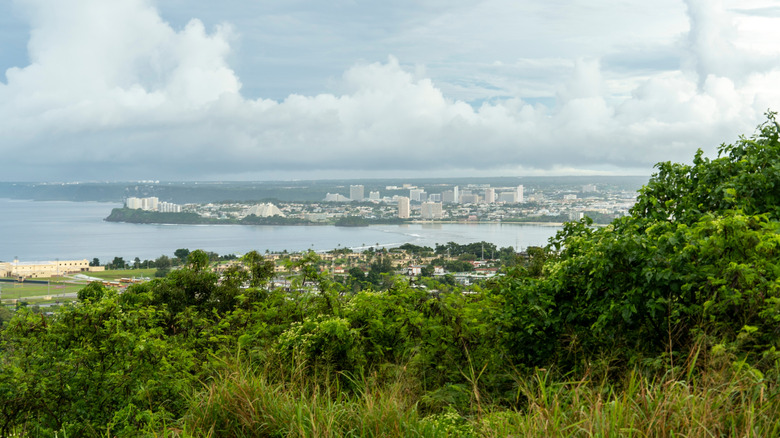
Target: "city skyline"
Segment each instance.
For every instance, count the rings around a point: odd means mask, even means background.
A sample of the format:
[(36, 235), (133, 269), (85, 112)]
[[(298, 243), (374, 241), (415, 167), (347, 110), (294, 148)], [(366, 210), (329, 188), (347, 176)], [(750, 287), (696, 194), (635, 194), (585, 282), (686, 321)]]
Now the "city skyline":
[(313, 2), (247, 4), (243, 2), (120, 0), (109, 5), (96, 0), (61, 2), (17, 0), (0, 4), (0, 150), (7, 164), (1, 181), (106, 180), (282, 180), (299, 178), (521, 175), (649, 175), (656, 161), (688, 161), (698, 147), (712, 157), (717, 146), (751, 134), (766, 110), (779, 108), (780, 50), (775, 44), (780, 27), (780, 8), (766, 0), (672, 0), (630, 5), (606, 1), (572, 1), (563, 6), (538, 0), (517, 2), (502, 0), (392, 3), (345, 2), (323, 5)]

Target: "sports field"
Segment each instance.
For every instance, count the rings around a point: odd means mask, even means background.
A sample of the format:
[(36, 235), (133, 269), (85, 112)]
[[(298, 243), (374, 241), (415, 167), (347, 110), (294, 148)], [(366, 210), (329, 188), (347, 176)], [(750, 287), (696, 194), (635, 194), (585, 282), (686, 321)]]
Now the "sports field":
[[(47, 284), (24, 282), (0, 282), (0, 300), (4, 305), (13, 304), (20, 300), (32, 304), (42, 304), (72, 301), (76, 299), (77, 292), (89, 283), (89, 280), (70, 277), (55, 277), (53, 278), (36, 278), (31, 280), (48, 282)], [(116, 270), (87, 273), (89, 277), (97, 278), (107, 281), (117, 281), (123, 278), (149, 278), (154, 276), (155, 269), (138, 269), (136, 270)]]

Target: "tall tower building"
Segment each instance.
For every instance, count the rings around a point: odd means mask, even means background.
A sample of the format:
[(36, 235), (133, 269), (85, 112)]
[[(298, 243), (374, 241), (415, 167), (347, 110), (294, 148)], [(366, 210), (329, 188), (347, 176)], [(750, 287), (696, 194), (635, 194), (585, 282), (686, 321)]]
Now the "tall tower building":
[(405, 219), (410, 218), (410, 199), (407, 197), (402, 197), (398, 196), (398, 218)]
[(484, 192), (484, 197), (485, 203), (486, 203), (490, 204), (495, 203), (495, 189), (493, 188), (486, 188)]
[(411, 189), (410, 191), (410, 195), (409, 197), (411, 201), (415, 201), (417, 202), (424, 201), (423, 197), (425, 193), (424, 189)]
[(350, 185), (350, 200), (355, 201), (362, 201), (364, 198), (364, 186), (362, 185)]
[(516, 201), (518, 203), (524, 203), (524, 189), (523, 185), (519, 185), (517, 188), (517, 192)]
[(454, 186), (453, 189), (454, 204), (455, 203), (460, 203), (460, 200), (458, 186)]

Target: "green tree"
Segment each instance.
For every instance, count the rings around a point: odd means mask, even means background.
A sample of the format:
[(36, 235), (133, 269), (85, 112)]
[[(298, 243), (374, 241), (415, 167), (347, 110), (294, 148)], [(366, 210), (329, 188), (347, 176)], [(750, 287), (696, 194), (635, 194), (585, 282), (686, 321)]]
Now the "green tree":
[(123, 258), (124, 257), (114, 257), (113, 261), (110, 264), (110, 269), (121, 270), (121, 269), (125, 269), (126, 265), (126, 263)]
[(665, 352), (685, 351), (702, 339), (727, 346), (736, 354), (747, 354), (767, 365), (775, 361), (776, 324), (780, 319), (780, 290), (774, 283), (780, 273), (779, 208), (780, 196), (774, 187), (780, 186), (780, 145), (773, 113), (752, 138), (741, 138), (736, 144), (720, 146), (718, 159), (708, 160), (697, 153), (692, 166), (664, 162), (640, 194), (630, 216), (615, 220), (610, 226), (594, 229), (588, 219), (566, 224), (546, 250), (531, 255), (527, 270), (517, 268), (493, 284), (492, 289), (506, 299), (504, 318), (512, 330), (505, 331), (505, 341), (517, 360), (540, 366), (554, 360), (564, 368), (581, 366), (597, 356), (618, 356), (617, 360), (630, 361), (641, 355), (652, 356)]
[(170, 271), (172, 265), (172, 261), (167, 255), (162, 255), (154, 261), (154, 265), (157, 269), (155, 273), (155, 277), (165, 277)]
[(179, 263), (179, 264), (183, 264), (187, 259), (190, 253), (189, 249), (183, 248), (181, 248), (174, 251), (174, 256), (178, 259)]

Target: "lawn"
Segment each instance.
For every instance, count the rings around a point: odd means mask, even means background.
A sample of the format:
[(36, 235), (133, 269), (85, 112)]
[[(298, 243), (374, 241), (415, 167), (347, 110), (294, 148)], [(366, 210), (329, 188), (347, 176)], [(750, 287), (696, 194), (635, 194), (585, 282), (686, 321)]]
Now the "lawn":
[[(37, 302), (44, 303), (57, 300), (61, 302), (75, 300), (75, 296), (63, 297), (62, 294), (75, 294), (86, 285), (88, 281), (79, 281), (66, 277), (56, 277), (52, 278), (36, 278), (31, 280), (40, 281), (49, 281), (49, 284), (29, 283), (0, 283), (2, 302), (7, 304), (14, 300), (22, 299), (30, 303)], [(114, 281), (123, 278), (153, 277), (156, 269), (117, 270), (84, 273), (88, 276), (110, 281)], [(41, 297), (38, 299), (28, 300), (29, 297)], [(48, 301), (43, 297), (51, 297)]]
[(11, 300), (25, 299), (29, 297), (46, 297), (50, 296), (52, 300), (69, 301), (75, 299), (75, 297), (59, 297), (63, 294), (75, 294), (86, 284), (62, 284), (53, 282), (48, 285), (44, 284), (18, 283), (0, 283), (0, 290), (2, 290), (2, 301), (7, 304)]
[(118, 270), (108, 270), (101, 272), (90, 272), (84, 274), (91, 277), (100, 278), (106, 280), (116, 280), (122, 278), (134, 278), (144, 277), (153, 278), (157, 268), (150, 268), (148, 269), (140, 269)]

